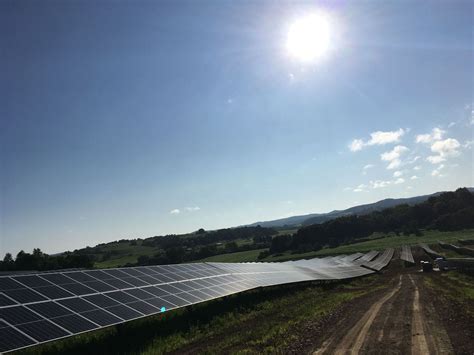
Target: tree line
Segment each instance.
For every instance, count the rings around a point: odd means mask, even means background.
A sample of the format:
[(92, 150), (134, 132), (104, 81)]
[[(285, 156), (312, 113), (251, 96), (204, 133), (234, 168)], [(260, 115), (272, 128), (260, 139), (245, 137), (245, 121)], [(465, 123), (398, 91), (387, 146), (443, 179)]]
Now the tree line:
[(330, 221), (301, 228), (293, 235), (282, 235), (273, 237), (269, 252), (271, 254), (279, 253), (290, 250), (296, 252), (316, 251), (326, 246), (333, 247), (367, 237), (376, 232), (388, 233), (389, 232), (420, 235), (422, 229), (435, 229), (443, 231), (460, 230), (474, 227), (474, 195), (466, 188), (461, 188), (453, 192), (447, 192), (431, 198), (424, 202), (413, 206), (404, 204), (363, 215), (353, 215), (340, 217)]
[(43, 253), (39, 248), (35, 248), (31, 254), (23, 251), (20, 251), (15, 258), (8, 252), (0, 262), (0, 271), (19, 271), (35, 270), (39, 271), (74, 268), (89, 268), (93, 266), (92, 258), (86, 255), (80, 255), (69, 252), (59, 255), (53, 256)]

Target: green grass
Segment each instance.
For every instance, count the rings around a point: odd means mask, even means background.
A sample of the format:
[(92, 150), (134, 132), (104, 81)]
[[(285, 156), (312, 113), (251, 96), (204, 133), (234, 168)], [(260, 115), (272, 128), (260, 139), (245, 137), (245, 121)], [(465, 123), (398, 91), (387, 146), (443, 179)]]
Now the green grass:
[(474, 277), (455, 271), (451, 271), (447, 272), (439, 273), (432, 274), (427, 274), (424, 279), (424, 284), (438, 293), (440, 293), (444, 296), (461, 305), (464, 310), (469, 314), (474, 317), (474, 309), (472, 306), (474, 302)]
[(250, 262), (258, 260), (258, 255), (263, 251), (267, 249), (256, 249), (252, 250), (232, 253), (225, 254), (221, 254), (209, 257), (199, 260), (194, 262)]
[(104, 247), (104, 253), (109, 251), (117, 253), (116, 255), (112, 255), (110, 259), (104, 261), (96, 262), (93, 267), (100, 268), (106, 268), (117, 267), (122, 266), (128, 263), (133, 263), (137, 262), (138, 257), (143, 255), (152, 256), (157, 253), (158, 249), (157, 248), (149, 247), (138, 245), (131, 245), (128, 243), (114, 243)]

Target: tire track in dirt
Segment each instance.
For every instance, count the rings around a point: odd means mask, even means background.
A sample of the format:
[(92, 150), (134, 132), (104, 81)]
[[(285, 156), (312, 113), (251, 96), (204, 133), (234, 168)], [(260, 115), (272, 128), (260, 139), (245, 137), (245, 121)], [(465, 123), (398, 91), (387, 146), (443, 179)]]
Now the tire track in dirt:
[[(333, 354), (344, 354), (349, 353), (354, 354), (358, 354), (364, 343), (370, 328), (373, 322), (383, 305), (395, 295), (401, 289), (402, 281), (404, 275), (400, 275), (398, 285), (386, 294), (380, 299), (374, 303), (358, 322), (352, 327), (346, 336), (339, 342), (337, 342), (336, 336), (323, 343), (322, 347), (314, 353), (316, 355), (323, 354), (327, 352)], [(334, 346), (335, 342), (337, 346)]]
[(435, 354), (454, 354), (450, 340), (434, 308), (432, 301), (424, 299), (420, 296), (420, 290), (422, 279), (421, 275), (413, 274), (401, 274), (398, 282), (376, 299), (372, 303), (359, 317), (348, 316), (346, 320), (349, 324), (344, 324), (333, 333), (314, 354), (410, 354), (414, 355)]
[(440, 320), (439, 315), (437, 314), (431, 301), (420, 302), (420, 291), (412, 275), (409, 275), (410, 280), (414, 288), (413, 312), (412, 321), (412, 355), (435, 354), (455, 354), (453, 349), (445, 328)]

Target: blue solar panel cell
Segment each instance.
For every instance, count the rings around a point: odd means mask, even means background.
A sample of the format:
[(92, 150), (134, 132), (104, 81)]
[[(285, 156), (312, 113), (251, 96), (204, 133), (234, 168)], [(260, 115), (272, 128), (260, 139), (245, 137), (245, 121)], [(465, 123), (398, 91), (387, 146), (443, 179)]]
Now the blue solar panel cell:
[(92, 281), (84, 282), (83, 284), (88, 287), (98, 292), (104, 292), (116, 290), (116, 288), (104, 282), (97, 280), (96, 281)]
[(8, 290), (12, 290), (17, 289), (25, 287), (9, 277), (0, 277), (0, 292), (2, 292)]
[(121, 303), (126, 303), (133, 302), (137, 300), (136, 298), (122, 291), (114, 291), (116, 292), (111, 292), (107, 293), (107, 296)]
[(35, 344), (37, 342), (15, 329), (10, 327), (0, 320), (0, 353), (13, 349), (17, 349)]
[(17, 302), (11, 299), (0, 293), (0, 307), (13, 305), (16, 304), (17, 304)]
[(96, 309), (91, 311), (81, 313), (82, 316), (95, 323), (101, 326), (108, 326), (114, 324), (116, 324), (122, 322), (122, 319), (104, 310), (100, 309)]
[(126, 305), (142, 313), (147, 315), (155, 313), (158, 313), (160, 310), (152, 305), (144, 301), (138, 301), (130, 303)]
[(17, 325), (18, 329), (27, 334), (38, 341), (38, 342), (42, 342), (63, 337), (72, 334), (46, 320), (42, 320), (34, 322)]
[(14, 307), (0, 308), (0, 318), (13, 325), (41, 320), (42, 318), (30, 310), (23, 306), (12, 306)]
[(110, 312), (124, 320), (128, 320), (137, 318), (143, 315), (143, 313), (139, 313), (139, 312), (131, 308), (124, 305), (116, 305), (118, 306), (109, 307), (105, 309)]
[(54, 323), (71, 332), (72, 333), (78, 333), (98, 328), (99, 326), (88, 320), (78, 315), (73, 314), (69, 315), (60, 317), (52, 319)]
[(30, 309), (46, 318), (53, 318), (71, 314), (73, 313), (60, 305), (54, 302), (44, 302), (40, 303), (37, 303), (26, 306)]
[(97, 295), (84, 296), (84, 299), (92, 303), (100, 308), (108, 307), (118, 305), (120, 303), (112, 299), (111, 298), (101, 294), (95, 294)]
[(161, 297), (164, 300), (176, 305), (180, 307), (185, 306), (190, 304), (191, 303), (181, 298), (174, 295), (169, 295)]
[(62, 285), (72, 283), (75, 281), (67, 277), (62, 274), (58, 273), (52, 273), (50, 274), (42, 274), (41, 277), (44, 278), (54, 284), (58, 285)]
[(135, 287), (132, 284), (125, 282), (122, 280), (115, 278), (109, 278), (111, 279), (104, 280), (102, 281), (116, 288), (117, 289), (124, 289), (131, 288)]
[(84, 312), (96, 309), (98, 309), (98, 307), (80, 298), (69, 298), (71, 299), (66, 299), (57, 301), (58, 303), (71, 310), (75, 312)]
[(26, 286), (31, 287), (35, 287), (48, 286), (52, 285), (50, 282), (38, 276), (32, 275), (28, 275), (30, 276), (19, 276), (12, 278), (15, 280)]
[(88, 287), (76, 282), (72, 281), (74, 283), (64, 284), (60, 286), (75, 295), (79, 296), (84, 295), (97, 293), (94, 290)]
[(7, 290), (3, 291), (5, 295), (13, 299), (19, 303), (29, 303), (34, 302), (43, 301), (47, 300), (47, 298), (39, 294), (31, 289), (25, 288), (19, 288), (21, 289)]
[(141, 288), (143, 289), (131, 289), (124, 292), (132, 296), (141, 300), (144, 300), (149, 299), (154, 297), (154, 295), (150, 293), (145, 291), (145, 289)]
[(34, 290), (46, 297), (50, 299), (58, 299), (63, 298), (72, 297), (75, 295), (71, 293), (58, 286), (50, 284), (50, 286), (32, 288)]

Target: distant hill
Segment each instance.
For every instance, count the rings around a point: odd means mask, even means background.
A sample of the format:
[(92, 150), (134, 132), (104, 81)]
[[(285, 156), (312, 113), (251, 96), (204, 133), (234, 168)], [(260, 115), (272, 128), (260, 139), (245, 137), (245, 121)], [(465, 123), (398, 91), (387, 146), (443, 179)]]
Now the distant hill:
[[(395, 199), (389, 198), (373, 203), (355, 206), (344, 210), (336, 210), (326, 213), (314, 213), (310, 214), (293, 216), (274, 220), (258, 222), (253, 223), (247, 226), (255, 226), (259, 225), (266, 228), (299, 227), (314, 224), (319, 224), (342, 216), (355, 215), (362, 215), (403, 204), (414, 205), (425, 201), (429, 198), (439, 195), (444, 192), (437, 192), (432, 194), (412, 197), (408, 198), (401, 198)], [(474, 192), (474, 188), (468, 188), (469, 191)]]

